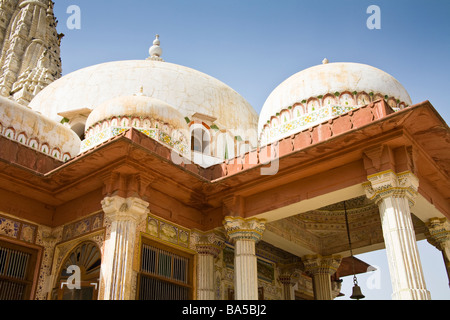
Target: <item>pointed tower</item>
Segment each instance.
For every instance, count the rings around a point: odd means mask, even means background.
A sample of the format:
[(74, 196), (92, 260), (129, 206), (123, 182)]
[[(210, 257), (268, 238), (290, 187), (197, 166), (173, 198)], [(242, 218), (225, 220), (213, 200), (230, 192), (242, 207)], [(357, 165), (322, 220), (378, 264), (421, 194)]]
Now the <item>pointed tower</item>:
[(14, 100), (24, 105), (28, 105), (35, 95), (52, 82), (61, 77), (60, 41), (63, 35), (56, 32), (57, 21), (54, 16), (53, 9), (54, 3), (50, 0), (0, 0), (0, 95)]

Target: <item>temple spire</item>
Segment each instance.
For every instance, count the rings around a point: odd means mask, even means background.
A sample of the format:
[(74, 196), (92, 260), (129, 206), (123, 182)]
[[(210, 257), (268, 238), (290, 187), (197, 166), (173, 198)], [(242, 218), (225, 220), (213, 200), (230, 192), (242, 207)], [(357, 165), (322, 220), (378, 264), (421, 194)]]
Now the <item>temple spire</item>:
[(0, 25), (0, 95), (14, 100), (26, 106), (45, 86), (61, 77), (61, 72), (60, 45), (63, 34), (58, 34), (56, 28), (57, 22), (53, 12), (53, 2), (49, 0), (32, 1), (0, 0), (0, 13), (3, 21)]

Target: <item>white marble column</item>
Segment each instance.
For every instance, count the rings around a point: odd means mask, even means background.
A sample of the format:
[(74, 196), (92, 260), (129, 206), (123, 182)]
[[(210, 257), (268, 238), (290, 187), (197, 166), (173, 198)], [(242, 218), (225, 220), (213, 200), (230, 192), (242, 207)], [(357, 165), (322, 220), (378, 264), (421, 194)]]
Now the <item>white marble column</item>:
[(445, 218), (433, 218), (428, 221), (427, 225), (428, 231), (427, 238), (428, 242), (434, 246), (442, 252), (443, 257), (449, 281), (449, 287), (450, 285), (450, 225), (449, 221)]
[(410, 207), (414, 205), (414, 200), (417, 195), (417, 191), (419, 182), (417, 177), (410, 172), (406, 172), (399, 174), (389, 170), (378, 174), (372, 175), (368, 177), (369, 183), (364, 184), (367, 197), (372, 200), (375, 200), (379, 207), (383, 232), (389, 267), (393, 291), (392, 299), (396, 300), (430, 300), (430, 294), (426, 287), (411, 216)]
[(265, 220), (255, 219), (245, 219), (238, 217), (226, 217), (224, 221), (224, 226), (228, 236), (235, 244), (235, 258), (234, 262), (235, 282), (235, 300), (258, 300), (258, 281), (257, 268), (256, 243), (260, 241), (265, 230)]
[(105, 213), (105, 218), (108, 222), (106, 236), (105, 247), (102, 259), (101, 272), (103, 287), (103, 300), (132, 300), (132, 284), (134, 281), (132, 268), (133, 256), (136, 249), (135, 243), (136, 235), (136, 230), (139, 223), (147, 217), (148, 213), (148, 203), (138, 198), (123, 198), (117, 196), (105, 198), (102, 202), (103, 209)]
[(200, 235), (200, 239), (196, 245), (196, 250), (198, 253), (197, 278), (197, 300), (215, 300), (214, 275), (215, 270), (214, 265), (215, 260), (223, 249), (225, 244), (224, 238), (223, 240), (218, 234), (212, 233)]
[(331, 276), (336, 272), (339, 267), (342, 260), (341, 256), (329, 256), (323, 257), (319, 255), (309, 255), (302, 258), (305, 268), (306, 272), (312, 275), (313, 281), (315, 300), (332, 300), (334, 299), (332, 291)]

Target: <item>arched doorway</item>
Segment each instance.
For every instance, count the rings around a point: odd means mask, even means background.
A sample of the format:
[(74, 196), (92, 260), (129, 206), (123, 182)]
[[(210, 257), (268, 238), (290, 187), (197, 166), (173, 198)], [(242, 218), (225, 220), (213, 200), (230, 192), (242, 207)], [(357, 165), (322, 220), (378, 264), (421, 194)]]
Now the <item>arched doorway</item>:
[(57, 295), (52, 298), (59, 300), (97, 300), (100, 274), (101, 260), (101, 253), (97, 245), (94, 242), (88, 241), (80, 244), (67, 256), (61, 267), (58, 279), (54, 293)]

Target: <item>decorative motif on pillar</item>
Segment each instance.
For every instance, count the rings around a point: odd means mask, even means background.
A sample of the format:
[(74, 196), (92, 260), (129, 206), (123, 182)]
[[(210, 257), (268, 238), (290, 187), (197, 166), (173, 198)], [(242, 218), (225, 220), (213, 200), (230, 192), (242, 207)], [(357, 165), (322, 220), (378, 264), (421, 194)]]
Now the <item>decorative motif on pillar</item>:
[(198, 254), (198, 270), (197, 300), (215, 300), (215, 295), (214, 279), (215, 269), (214, 265), (216, 259), (225, 246), (225, 240), (217, 233), (212, 232), (207, 234), (201, 234), (195, 247)]
[(148, 203), (138, 198), (123, 198), (116, 196), (114, 197), (105, 198), (102, 202), (103, 209), (110, 224), (106, 233), (110, 236), (105, 240), (105, 249), (102, 261), (102, 285), (104, 285), (104, 300), (132, 300), (132, 286), (134, 274), (132, 269), (132, 265), (135, 247), (136, 233), (137, 226), (146, 218), (149, 212)]
[(107, 197), (102, 202), (102, 206), (103, 210), (108, 217), (114, 221), (130, 221), (139, 222), (146, 217), (149, 212), (148, 206), (149, 206), (148, 202), (142, 200), (138, 198), (129, 198), (125, 199), (120, 197)]
[(431, 218), (427, 224), (428, 232), (426, 235), (427, 241), (441, 251), (443, 255), (444, 261), (448, 276), (450, 287), (450, 225), (449, 221), (445, 218)]
[(340, 265), (342, 258), (341, 256), (329, 256), (323, 257), (319, 255), (309, 255), (302, 258), (305, 268), (306, 272), (312, 275), (314, 284), (315, 300), (333, 300), (332, 286), (331, 281), (331, 276), (335, 274)]
[(305, 267), (306, 271), (313, 275), (318, 274), (327, 274), (331, 276), (336, 272), (340, 265), (342, 257), (337, 255), (323, 257), (319, 255), (310, 255), (306, 256), (302, 259)]
[(224, 226), (226, 231), (229, 238), (235, 241), (238, 240), (251, 240), (255, 241), (255, 243), (260, 241), (265, 230), (266, 221), (264, 220), (253, 218), (249, 219), (245, 219), (240, 217), (225, 217), (224, 222)]
[(229, 238), (235, 242), (235, 255), (234, 259), (235, 263), (235, 300), (258, 300), (258, 274), (257, 270), (256, 243), (261, 240), (265, 227), (266, 221), (254, 218), (250, 219), (244, 219), (240, 217), (226, 217), (224, 220), (224, 227)]
[(212, 233), (202, 234), (196, 244), (196, 250), (199, 254), (204, 255), (210, 255), (216, 258), (225, 247), (225, 241), (218, 233), (210, 232)]
[(418, 193), (419, 180), (414, 174), (408, 171), (398, 174), (391, 170), (368, 176), (369, 182), (363, 184), (368, 198), (375, 201), (379, 207), (384, 239), (385, 243), (390, 272), (393, 291), (393, 300), (430, 300), (430, 294), (426, 288), (416, 240), (414, 227), (412, 221), (410, 207), (414, 205), (414, 200)]
[(36, 300), (46, 300), (51, 297), (50, 293), (52, 288), (52, 261), (54, 258), (56, 244), (61, 241), (62, 233), (62, 226), (54, 229), (45, 226), (41, 226), (38, 230), (38, 235), (36, 243), (44, 248), (43, 256), (43, 260), (41, 266), (39, 274), (38, 284), (36, 292)]
[(290, 272), (286, 272), (279, 275), (278, 280), (283, 286), (283, 296), (284, 300), (292, 300), (291, 289), (297, 282), (296, 280)]
[(288, 273), (284, 273), (279, 275), (278, 280), (281, 284), (286, 285), (295, 285), (295, 282), (292, 276), (292, 274)]
[(368, 177), (369, 182), (362, 184), (366, 192), (366, 196), (371, 200), (378, 202), (383, 199), (390, 197), (404, 198), (408, 200), (410, 206), (414, 205), (414, 201), (418, 193), (419, 180), (412, 172), (406, 172), (398, 174), (390, 170), (378, 174), (372, 175)]

